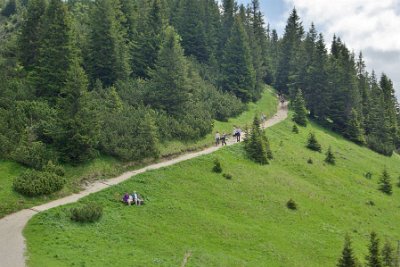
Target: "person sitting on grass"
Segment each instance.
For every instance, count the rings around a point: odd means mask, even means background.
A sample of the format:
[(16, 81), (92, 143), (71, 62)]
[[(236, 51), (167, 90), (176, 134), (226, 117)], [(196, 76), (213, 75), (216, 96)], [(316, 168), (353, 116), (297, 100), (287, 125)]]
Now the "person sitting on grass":
[(139, 197), (139, 196), (135, 190), (134, 192), (131, 196), (133, 200), (135, 203), (135, 205), (140, 206), (142, 201)]
[(133, 202), (133, 198), (130, 194), (129, 196), (129, 193), (125, 193), (125, 194), (122, 200), (123, 202), (128, 204), (130, 207), (132, 202)]

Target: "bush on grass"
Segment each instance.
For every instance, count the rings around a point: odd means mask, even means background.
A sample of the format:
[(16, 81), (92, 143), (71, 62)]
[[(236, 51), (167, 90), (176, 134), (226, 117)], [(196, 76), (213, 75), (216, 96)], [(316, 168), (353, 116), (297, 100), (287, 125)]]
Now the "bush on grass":
[(27, 170), (20, 175), (15, 178), (13, 182), (13, 189), (17, 192), (26, 196), (32, 197), (36, 196), (47, 195), (58, 191), (62, 189), (65, 183), (65, 179), (63, 177), (52, 171), (47, 171)]
[(296, 202), (292, 199), (290, 199), (287, 203), (287, 208), (293, 210), (297, 210), (297, 206)]
[(98, 221), (102, 216), (103, 212), (103, 211), (102, 207), (98, 204), (94, 202), (90, 202), (82, 206), (73, 208), (69, 211), (71, 211), (71, 220), (78, 222), (85, 223), (90, 223)]
[(212, 171), (216, 173), (222, 173), (222, 169), (221, 164), (219, 160), (220, 159), (215, 159), (214, 161), (214, 165)]

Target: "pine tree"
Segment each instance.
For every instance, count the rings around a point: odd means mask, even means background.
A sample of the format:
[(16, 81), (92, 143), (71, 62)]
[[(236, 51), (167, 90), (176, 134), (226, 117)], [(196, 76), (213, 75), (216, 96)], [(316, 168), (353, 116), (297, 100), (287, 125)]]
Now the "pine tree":
[(100, 130), (98, 118), (97, 114), (90, 102), (90, 97), (87, 91), (88, 81), (84, 71), (76, 58), (68, 71), (66, 84), (61, 92), (58, 101), (58, 109), (60, 113), (58, 120), (58, 126), (53, 135), (58, 149), (62, 154), (64, 161), (74, 163), (81, 163), (96, 156), (96, 148), (98, 143)]
[(294, 124), (292, 128), (292, 132), (296, 134), (300, 133), (299, 132), (299, 130), (296, 124)]
[(321, 146), (318, 142), (314, 133), (310, 133), (307, 144), (307, 148), (309, 148), (309, 149), (314, 151), (321, 152)]
[(296, 96), (293, 102), (293, 107), (294, 111), (293, 120), (295, 122), (299, 125), (303, 126), (307, 126), (307, 111), (305, 107), (305, 103), (301, 90), (298, 90), (296, 94)]
[(354, 109), (352, 109), (349, 120), (348, 121), (345, 134), (343, 135), (346, 137), (350, 140), (358, 144), (365, 144), (366, 141), (364, 136), (363, 131), (359, 117), (357, 111)]
[(255, 75), (253, 66), (247, 37), (241, 21), (239, 17), (236, 17), (232, 30), (231, 35), (224, 49), (224, 50), (221, 68), (221, 85), (223, 90), (234, 94), (245, 102), (252, 100), (255, 86)]
[(383, 171), (383, 172), (379, 181), (379, 190), (386, 194), (391, 195), (392, 193), (392, 188), (391, 179), (389, 174), (386, 168)]
[(182, 39), (181, 45), (184, 49), (186, 56), (194, 56), (198, 61), (203, 62), (208, 62), (210, 56), (209, 52), (207, 45), (207, 38), (205, 26), (203, 19), (205, 16), (205, 10), (203, 1), (191, 0), (180, 0), (179, 3), (178, 9), (176, 13), (173, 25)]
[(266, 137), (264, 136), (260, 126), (260, 123), (257, 116), (255, 116), (251, 129), (250, 133), (248, 133), (246, 138), (245, 141), (245, 150), (249, 158), (255, 162), (264, 165), (269, 163), (268, 158), (267, 150)]
[(229, 38), (231, 37), (232, 33), (232, 29), (235, 22), (235, 18), (234, 16), (237, 8), (234, 0), (223, 0), (222, 3), (222, 8), (223, 10), (222, 15), (222, 19), (221, 17), (222, 22), (220, 38), (220, 43), (219, 48), (220, 52), (220, 56), (223, 56), (223, 50), (227, 44)]
[(44, 27), (43, 22), (43, 17), (46, 11), (46, 0), (30, 0), (28, 4), (26, 13), (24, 14), (24, 18), (22, 22), (21, 29), (20, 33), (18, 37), (18, 50), (19, 58), (22, 64), (26, 70), (31, 71), (38, 63), (38, 58), (40, 43), (40, 38)]
[(336, 266), (339, 267), (356, 267), (357, 265), (356, 263), (357, 261), (354, 255), (354, 253), (351, 244), (351, 240), (349, 235), (346, 235), (345, 237), (344, 246), (341, 257), (340, 257), (338, 262)]
[(289, 87), (298, 86), (297, 82), (298, 76), (297, 70), (299, 63), (300, 58), (299, 56), (301, 45), (302, 39), (304, 34), (304, 30), (301, 23), (298, 15), (296, 9), (293, 10), (288, 19), (283, 38), (281, 42), (281, 46), (278, 63), (275, 84), (276, 89), (281, 92), (285, 94), (289, 94)]
[(380, 253), (379, 248), (379, 240), (375, 232), (372, 232), (370, 236), (369, 253), (366, 258), (367, 262), (367, 265), (365, 266), (372, 267), (382, 267), (382, 262)]
[(190, 85), (188, 81), (188, 65), (182, 48), (179, 42), (179, 37), (172, 26), (168, 26), (165, 31), (164, 36), (156, 63), (154, 69), (149, 72), (151, 80), (151, 83), (146, 102), (156, 109), (164, 110), (171, 115), (179, 116), (183, 114), (187, 105), (191, 98)]
[(387, 267), (395, 267), (396, 261), (394, 250), (390, 242), (388, 241), (386, 241), (382, 250), (382, 266)]
[(332, 165), (335, 165), (336, 161), (335, 157), (332, 151), (331, 147), (330, 146), (326, 154), (325, 162)]
[(129, 65), (128, 47), (125, 42), (124, 37), (126, 33), (123, 29), (121, 22), (124, 21), (123, 16), (120, 9), (121, 7), (119, 0), (96, 0), (91, 15), (91, 32), (89, 38), (89, 51), (87, 63), (86, 63), (91, 82), (94, 82), (97, 78), (102, 82), (104, 86), (109, 86), (113, 84), (119, 79), (124, 79), (128, 77), (130, 72)]
[(51, 0), (43, 19), (43, 28), (41, 36), (37, 61), (38, 62), (34, 67), (33, 81), (36, 88), (36, 96), (43, 97), (53, 100), (60, 93), (66, 82), (67, 78), (67, 73), (74, 53), (72, 48), (71, 41), (70, 23), (65, 3), (61, 0)]
[(146, 13), (139, 17), (138, 34), (136, 44), (133, 50), (132, 57), (132, 67), (134, 76), (145, 78), (149, 78), (149, 71), (154, 68), (158, 55), (162, 40), (162, 36), (165, 26), (164, 14), (162, 0), (153, 0), (148, 3), (148, 9), (142, 11)]

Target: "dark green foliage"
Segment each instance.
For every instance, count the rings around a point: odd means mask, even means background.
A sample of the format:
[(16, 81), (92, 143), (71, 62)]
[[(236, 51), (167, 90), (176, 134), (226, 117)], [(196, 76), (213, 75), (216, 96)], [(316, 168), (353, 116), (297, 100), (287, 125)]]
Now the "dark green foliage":
[(263, 165), (269, 163), (268, 158), (267, 150), (269, 146), (267, 142), (267, 139), (261, 129), (259, 120), (257, 115), (255, 116), (250, 133), (247, 134), (245, 141), (245, 150), (249, 158), (255, 162)]
[(388, 195), (391, 195), (392, 193), (392, 189), (391, 178), (386, 168), (384, 169), (379, 181), (379, 190)]
[(340, 257), (336, 266), (339, 267), (354, 267), (358, 266), (357, 263), (351, 244), (351, 240), (349, 235), (346, 235), (345, 237), (344, 246), (343, 248), (341, 257)]
[(28, 170), (23, 173), (14, 179), (13, 184), (13, 189), (19, 193), (31, 197), (44, 195), (48, 195), (52, 193), (56, 192), (62, 189), (65, 183), (65, 179), (61, 176), (49, 169), (42, 171), (32, 170)]
[(305, 107), (305, 103), (301, 90), (298, 90), (296, 94), (296, 96), (293, 102), (293, 111), (294, 109), (293, 121), (297, 123), (298, 125), (303, 126), (307, 126), (307, 111)]
[(92, 102), (91, 97), (87, 91), (88, 82), (85, 73), (76, 60), (67, 73), (67, 79), (66, 84), (61, 93), (57, 105), (60, 111), (57, 121), (57, 127), (52, 134), (56, 146), (61, 153), (62, 160), (67, 162), (76, 163), (80, 163), (88, 160), (96, 156), (96, 148), (99, 140), (100, 126), (98, 115)]
[(234, 94), (243, 101), (246, 102), (250, 101), (254, 97), (255, 79), (255, 75), (253, 66), (251, 60), (250, 50), (247, 37), (240, 18), (236, 18), (232, 30), (231, 35), (227, 42), (223, 52), (223, 57), (221, 67), (221, 86), (223, 90)]
[(232, 180), (233, 176), (232, 175), (228, 173), (224, 173), (223, 176), (225, 178), (228, 180)]
[(0, 13), (2, 16), (9, 17), (17, 12), (17, 7), (16, 0), (8, 0), (8, 1), (5, 6), (1, 9), (1, 13)]
[(153, 0), (151, 1), (147, 1), (148, 7), (142, 12), (145, 14), (139, 14), (139, 23), (138, 28), (137, 41), (133, 49), (131, 59), (131, 65), (133, 69), (133, 72), (136, 77), (140, 77), (149, 78), (149, 70), (154, 68), (161, 44), (163, 29), (166, 27), (161, 0)]
[(293, 199), (289, 199), (287, 203), (286, 204), (287, 208), (291, 210), (297, 210), (298, 208), (296, 203)]
[(157, 130), (154, 124), (154, 118), (151, 111), (142, 107), (136, 109), (131, 107), (124, 106), (122, 110), (111, 112), (105, 115), (103, 122), (100, 141), (100, 146), (102, 151), (107, 154), (112, 155), (122, 160), (128, 161), (135, 160), (141, 160), (147, 158), (155, 158), (159, 156), (158, 145)]
[(222, 169), (221, 164), (219, 160), (220, 159), (215, 159), (214, 161), (214, 165), (212, 171), (216, 173), (222, 173), (223, 170)]
[(335, 157), (332, 151), (331, 147), (329, 147), (327, 152), (326, 155), (325, 162), (332, 165), (335, 165), (336, 161)]
[(130, 72), (128, 50), (124, 39), (125, 33), (122, 27), (121, 22), (125, 21), (121, 9), (121, 5), (119, 0), (96, 0), (91, 13), (91, 31), (89, 37), (89, 48), (87, 61), (86, 63), (90, 79), (93, 83), (97, 78), (106, 86), (112, 85), (119, 79), (127, 78)]
[(301, 59), (299, 55), (300, 54), (301, 42), (304, 34), (304, 30), (301, 23), (300, 19), (295, 8), (288, 19), (283, 38), (281, 41), (281, 48), (279, 52), (279, 61), (277, 67), (277, 71), (275, 79), (275, 86), (277, 90), (288, 95), (289, 91), (289, 87), (295, 86), (297, 90), (298, 85), (297, 84), (298, 72), (297, 68), (305, 63), (297, 62)]
[(296, 124), (294, 124), (292, 128), (292, 132), (296, 134), (300, 133), (299, 132), (299, 130)]
[(352, 141), (359, 144), (365, 144), (366, 141), (364, 136), (362, 127), (361, 126), (360, 120), (359, 120), (357, 111), (354, 109), (352, 109), (350, 116), (344, 136), (351, 140)]
[(366, 177), (364, 178), (371, 179), (372, 179), (373, 174), (371, 172), (367, 172), (364, 176)]
[[(36, 95), (40, 97), (44, 97), (54, 101), (54, 98), (58, 96), (64, 86), (67, 79), (67, 73), (70, 67), (71, 59), (73, 56), (73, 51), (71, 41), (70, 22), (65, 4), (62, 0), (51, 0), (43, 18), (39, 51), (37, 59), (37, 64), (34, 66), (33, 81), (36, 88)], [(32, 57), (33, 63), (35, 63), (35, 57)]]
[(150, 71), (151, 83), (148, 94), (146, 99), (147, 103), (156, 109), (162, 110), (171, 115), (178, 116), (186, 113), (185, 110), (191, 97), (189, 80), (188, 79), (188, 63), (184, 57), (183, 50), (180, 45), (178, 36), (172, 27), (167, 27), (164, 33), (164, 37), (154, 69)]
[(395, 267), (396, 265), (396, 260), (395, 251), (393, 247), (389, 241), (386, 241), (382, 250), (382, 266), (387, 267)]
[(308, 164), (313, 164), (313, 161), (310, 157), (307, 161)]
[(310, 133), (307, 144), (307, 148), (309, 148), (309, 149), (314, 151), (321, 152), (321, 146), (318, 142), (314, 133)]
[(400, 187), (400, 175), (398, 178), (397, 187)]
[(27, 70), (32, 70), (32, 68), (38, 64), (39, 49), (41, 42), (41, 30), (43, 27), (43, 16), (46, 10), (46, 0), (32, 0), (28, 2), (27, 10), (24, 15), (24, 19), (21, 26), (21, 31), (19, 35), (18, 42), (19, 57), (22, 64)]
[(370, 236), (370, 243), (368, 247), (369, 253), (366, 258), (367, 262), (366, 266), (371, 267), (382, 267), (382, 261), (380, 253), (379, 244), (379, 240), (375, 232), (372, 232)]
[(71, 214), (71, 220), (82, 223), (92, 223), (98, 221), (102, 216), (103, 212), (103, 208), (98, 204), (94, 202), (90, 202), (88, 203), (83, 205), (79, 207), (73, 208), (70, 210)]
[(15, 150), (12, 154), (12, 158), (16, 161), (24, 165), (38, 170), (42, 170), (47, 163), (51, 160), (53, 161), (57, 161), (57, 157), (55, 152), (48, 148), (43, 142), (39, 141), (35, 141), (31, 142), (27, 141), (25, 137), (24, 137), (21, 143)]

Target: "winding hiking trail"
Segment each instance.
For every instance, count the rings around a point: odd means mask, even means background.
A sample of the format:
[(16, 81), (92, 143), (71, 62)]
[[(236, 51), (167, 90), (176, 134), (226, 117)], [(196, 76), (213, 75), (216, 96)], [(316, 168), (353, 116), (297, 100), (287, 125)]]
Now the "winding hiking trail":
[[(30, 219), (37, 213), (59, 206), (75, 202), (89, 194), (97, 192), (109, 187), (120, 183), (134, 176), (147, 171), (169, 166), (187, 160), (203, 155), (209, 154), (214, 152), (221, 148), (221, 146), (216, 147), (214, 146), (198, 152), (184, 154), (173, 159), (150, 165), (141, 169), (127, 172), (117, 177), (106, 180), (97, 181), (87, 187), (81, 192), (38, 206), (20, 211), (0, 219), (0, 267), (22, 267), (26, 266), (25, 261), (25, 250), (26, 252), (25, 240), (22, 233), (25, 226)], [(266, 129), (286, 119), (288, 115), (288, 107), (286, 102), (278, 105), (278, 112), (264, 124)], [(232, 145), (236, 143), (232, 137), (227, 143), (227, 145)]]

